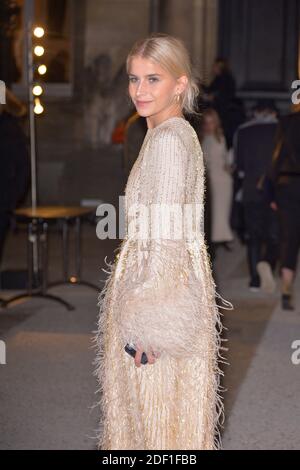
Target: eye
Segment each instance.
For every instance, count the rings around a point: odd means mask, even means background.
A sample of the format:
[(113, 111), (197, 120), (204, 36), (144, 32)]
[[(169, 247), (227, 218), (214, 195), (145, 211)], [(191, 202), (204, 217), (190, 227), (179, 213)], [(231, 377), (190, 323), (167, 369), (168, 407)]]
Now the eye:
[(138, 80), (137, 79), (136, 77), (129, 77), (129, 82), (134, 83)]
[(150, 77), (149, 80), (151, 83), (159, 81), (158, 80), (158, 78), (156, 77)]

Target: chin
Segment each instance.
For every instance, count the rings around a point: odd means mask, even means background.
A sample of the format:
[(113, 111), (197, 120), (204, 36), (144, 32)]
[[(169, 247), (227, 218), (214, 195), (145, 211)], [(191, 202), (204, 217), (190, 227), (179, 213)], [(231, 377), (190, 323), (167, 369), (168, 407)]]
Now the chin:
[(146, 118), (152, 116), (153, 113), (145, 112), (147, 111), (137, 110), (138, 114), (142, 117)]
[(136, 110), (138, 114), (142, 117), (146, 118), (147, 117), (153, 116), (156, 112), (155, 110), (149, 108), (151, 107), (147, 106), (144, 106), (146, 107), (140, 106), (141, 107), (136, 106)]

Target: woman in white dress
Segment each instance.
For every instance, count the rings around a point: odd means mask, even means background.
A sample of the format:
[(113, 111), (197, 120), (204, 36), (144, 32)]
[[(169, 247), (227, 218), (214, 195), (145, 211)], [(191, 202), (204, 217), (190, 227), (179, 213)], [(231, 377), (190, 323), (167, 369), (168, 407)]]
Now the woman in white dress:
[(204, 111), (203, 116), (203, 122), (201, 142), (204, 158), (207, 168), (211, 191), (211, 241), (216, 244), (226, 244), (233, 240), (233, 235), (230, 225), (230, 217), (232, 204), (233, 188), (233, 183), (231, 171), (231, 152), (228, 151), (219, 116), (215, 110), (211, 108)]
[[(97, 436), (99, 449), (150, 449), (154, 450), (181, 449), (220, 449), (219, 425), (223, 415), (220, 381), (221, 334), (222, 326), (216, 298), (222, 299), (226, 308), (232, 308), (232, 304), (224, 299), (216, 292), (203, 232), (204, 177), (203, 155), (196, 133), (183, 115), (184, 111), (193, 112), (197, 89), (192, 73), (188, 54), (182, 42), (174, 37), (162, 34), (156, 34), (136, 42), (128, 57), (129, 94), (139, 114), (146, 118), (148, 129), (138, 157), (130, 173), (125, 191), (126, 234), (114, 263), (108, 265), (111, 270), (99, 300), (100, 310), (97, 333), (95, 337), (97, 352), (95, 373), (99, 382), (101, 417)], [(123, 349), (128, 343), (137, 351), (134, 358)], [(143, 352), (147, 355), (148, 363), (142, 364)], [(187, 217), (182, 217), (182, 212), (187, 209)]]

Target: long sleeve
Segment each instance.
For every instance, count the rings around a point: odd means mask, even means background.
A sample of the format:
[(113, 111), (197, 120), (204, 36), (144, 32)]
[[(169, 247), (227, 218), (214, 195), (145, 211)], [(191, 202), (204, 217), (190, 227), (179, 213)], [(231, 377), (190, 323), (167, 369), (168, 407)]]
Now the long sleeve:
[(186, 230), (190, 225), (189, 216), (192, 214), (185, 210), (185, 196), (188, 159), (195, 156), (190, 155), (180, 135), (176, 130), (167, 127), (159, 130), (151, 140), (146, 158), (142, 165), (140, 180), (140, 203), (137, 211), (128, 207), (129, 225), (129, 236), (134, 238), (132, 229), (137, 227), (140, 231), (135, 242), (136, 261), (127, 269), (121, 282), (118, 297), (117, 319), (124, 342), (138, 343), (146, 352), (151, 350), (176, 356), (191, 355), (199, 342), (199, 336), (204, 334), (209, 326), (199, 311), (199, 305), (203, 298), (203, 291), (191, 267), (189, 255), (185, 242), (192, 232)]

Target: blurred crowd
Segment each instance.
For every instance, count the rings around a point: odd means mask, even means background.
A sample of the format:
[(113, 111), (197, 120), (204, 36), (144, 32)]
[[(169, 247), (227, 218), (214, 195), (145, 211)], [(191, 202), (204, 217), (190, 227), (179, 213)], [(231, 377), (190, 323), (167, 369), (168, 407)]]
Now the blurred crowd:
[[(249, 277), (248, 286), (251, 291), (275, 292), (278, 285), (280, 290), (282, 310), (294, 310), (294, 284), (297, 267), (297, 259), (300, 246), (300, 155), (300, 105), (291, 106), (291, 113), (281, 116), (272, 99), (260, 99), (247, 113), (241, 100), (236, 95), (236, 82), (225, 59), (217, 58), (213, 67), (213, 79), (209, 85), (200, 84), (199, 115), (187, 118), (196, 130), (202, 147), (206, 174), (205, 233), (212, 260), (213, 261), (220, 246), (231, 251), (235, 236), (246, 246)], [(125, 123), (117, 128), (113, 137), (115, 142), (124, 142), (124, 168), (128, 174), (136, 158), (146, 131), (146, 121), (133, 113)]]

